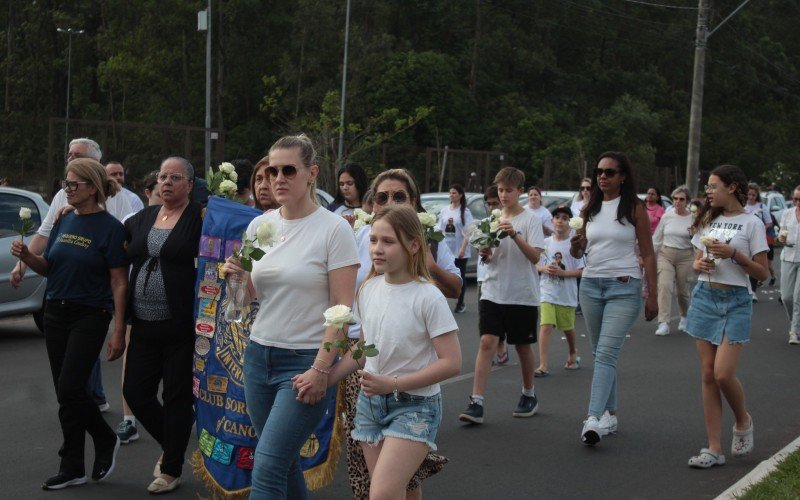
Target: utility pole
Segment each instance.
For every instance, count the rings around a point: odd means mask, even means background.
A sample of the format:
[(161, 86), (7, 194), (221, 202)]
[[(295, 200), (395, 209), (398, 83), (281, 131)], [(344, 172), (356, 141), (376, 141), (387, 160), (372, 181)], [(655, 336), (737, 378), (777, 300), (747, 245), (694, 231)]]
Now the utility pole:
[(62, 33), (66, 33), (68, 36), (68, 67), (67, 78), (66, 99), (65, 122), (65, 144), (64, 148), (65, 156), (69, 148), (69, 131), (70, 101), (71, 79), (71, 56), (72, 36), (83, 34), (85, 30), (78, 30), (70, 28), (57, 28), (57, 32)]
[(344, 55), (340, 107), (340, 128), (338, 142), (338, 147), (337, 162), (339, 167), (341, 167), (343, 163), (343, 159), (344, 125), (346, 95), (347, 73), (348, 57), (349, 35), (350, 11), (351, 1), (347, 0), (346, 7), (346, 21), (345, 32)]
[(747, 4), (750, 0), (744, 1), (712, 30), (708, 32), (708, 0), (699, 0), (693, 80), (686, 171), (686, 182), (692, 197), (697, 195), (699, 187), (699, 162), (701, 138), (704, 84), (705, 52), (708, 40), (719, 28)]
[(211, 46), (212, 48), (211, 39), (211, 0), (207, 1), (207, 10), (198, 12), (198, 31), (206, 31), (207, 40), (206, 41), (206, 76), (205, 99), (205, 122), (204, 143), (205, 160), (203, 172), (205, 172), (211, 167), (211, 134), (210, 130), (211, 124)]

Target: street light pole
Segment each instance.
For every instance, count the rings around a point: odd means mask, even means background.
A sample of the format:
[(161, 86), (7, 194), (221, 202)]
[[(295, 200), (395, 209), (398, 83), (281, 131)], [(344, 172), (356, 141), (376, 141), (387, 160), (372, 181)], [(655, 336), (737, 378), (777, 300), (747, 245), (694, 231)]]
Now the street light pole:
[(206, 15), (207, 17), (207, 32), (206, 55), (206, 89), (205, 130), (205, 169), (211, 168), (211, 134), (210, 130), (211, 124), (211, 51), (212, 47), (211, 24), (212, 15), (211, 6), (211, 0), (208, 0)]
[(350, 0), (347, 0), (346, 7), (346, 20), (345, 33), (344, 56), (341, 93), (340, 106), (340, 125), (337, 160), (338, 166), (342, 166), (343, 160), (344, 122), (345, 112), (347, 74), (348, 54), (349, 38), (350, 8), (351, 4)]
[(67, 80), (66, 99), (65, 122), (65, 144), (64, 148), (65, 154), (68, 152), (69, 144), (69, 131), (68, 133), (70, 110), (70, 101), (71, 79), (71, 56), (72, 36), (83, 34), (85, 30), (75, 30), (71, 28), (57, 28), (57, 32), (62, 33), (66, 33), (68, 36), (68, 65)]
[(699, 188), (699, 161), (701, 138), (705, 58), (705, 52), (708, 40), (719, 28), (747, 4), (750, 0), (744, 1), (712, 30), (708, 31), (708, 0), (699, 0), (693, 80), (686, 170), (685, 182), (690, 191), (692, 197), (697, 195)]

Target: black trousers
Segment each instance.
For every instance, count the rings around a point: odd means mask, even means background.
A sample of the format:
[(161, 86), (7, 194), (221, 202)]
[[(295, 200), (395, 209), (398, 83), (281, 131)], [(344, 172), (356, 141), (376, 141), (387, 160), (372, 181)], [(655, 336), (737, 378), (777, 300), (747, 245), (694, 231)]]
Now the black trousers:
[(460, 295), (458, 299), (457, 305), (461, 305), (464, 303), (464, 299), (467, 286), (466, 285), (466, 271), (468, 259), (466, 258), (455, 258), (455, 264), (460, 272), (462, 282), (462, 286)]
[[(194, 333), (191, 327), (176, 327), (174, 320), (156, 321), (145, 321), (134, 318), (127, 353), (123, 393), (127, 402), (137, 419), (161, 446), (163, 451), (161, 472), (176, 477), (181, 476), (184, 457), (189, 441), (194, 420), (192, 384), (192, 364), (194, 340)], [(159, 383), (163, 380), (162, 403), (158, 398)]]
[(86, 390), (87, 381), (103, 346), (112, 316), (108, 311), (64, 301), (48, 301), (45, 308), (44, 321), (45, 342), (59, 405), (59, 418), (64, 440), (60, 450), (61, 462), (59, 471), (76, 475), (83, 475), (85, 471), (84, 459), (85, 433), (89, 433), (93, 439), (95, 450), (103, 450), (115, 445), (116, 435), (103, 418), (96, 404)]

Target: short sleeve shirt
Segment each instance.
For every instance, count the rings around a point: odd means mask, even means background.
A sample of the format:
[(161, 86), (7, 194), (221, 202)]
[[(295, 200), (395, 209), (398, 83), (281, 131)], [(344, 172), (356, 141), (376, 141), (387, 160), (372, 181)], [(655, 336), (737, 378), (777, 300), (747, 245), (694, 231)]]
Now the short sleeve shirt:
[[(576, 307), (578, 303), (577, 286), (577, 277), (552, 276), (542, 273), (540, 279), (541, 301), (558, 305)], [(569, 271), (584, 268), (583, 259), (576, 259), (570, 255), (570, 239), (568, 238), (557, 242), (553, 237), (547, 237), (545, 241), (545, 251), (541, 253), (540, 265), (548, 265), (555, 263), (564, 270)]]

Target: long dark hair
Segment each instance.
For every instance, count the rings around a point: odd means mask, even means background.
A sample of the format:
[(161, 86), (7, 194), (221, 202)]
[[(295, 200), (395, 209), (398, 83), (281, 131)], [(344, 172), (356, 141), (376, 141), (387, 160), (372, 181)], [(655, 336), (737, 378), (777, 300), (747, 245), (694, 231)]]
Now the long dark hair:
[[(715, 168), (710, 174), (718, 177), (726, 188), (733, 183), (736, 187), (733, 193), (743, 208), (746, 203), (748, 186), (747, 178), (741, 168), (733, 165), (722, 165)], [(695, 232), (711, 223), (717, 217), (723, 213), (724, 207), (712, 207), (707, 196), (702, 205), (698, 211), (696, 218), (691, 228)]]
[[(634, 178), (632, 165), (629, 159), (625, 153), (609, 151), (601, 154), (598, 158), (595, 169), (604, 158), (610, 158), (616, 161), (619, 172), (617, 175), (624, 175), (625, 178), (620, 187), (620, 202), (618, 206), (616, 219), (620, 224), (624, 225), (623, 218), (627, 219), (630, 224), (635, 225), (635, 212), (636, 206), (643, 203), (638, 197)], [(601, 209), (603, 200), (603, 194), (599, 187), (596, 173), (592, 178), (592, 185), (590, 198), (583, 210), (581, 215), (587, 222), (591, 220), (593, 216), (599, 213)]]
[(343, 173), (347, 173), (353, 177), (359, 200), (362, 199), (368, 188), (368, 182), (366, 174), (360, 165), (354, 163), (352, 164), (346, 164), (337, 171), (336, 178), (336, 195), (333, 204), (342, 205), (345, 203), (344, 197), (339, 186), (339, 179)]
[(461, 221), (463, 226), (465, 223), (465, 213), (467, 202), (464, 188), (459, 184), (454, 184), (449, 187), (455, 190), (461, 195), (460, 203), (460, 207)]
[(663, 204), (662, 195), (660, 191), (657, 187), (651, 186), (648, 190), (648, 191), (651, 189), (655, 191), (657, 196), (656, 203), (661, 206), (662, 206), (663, 209)]

